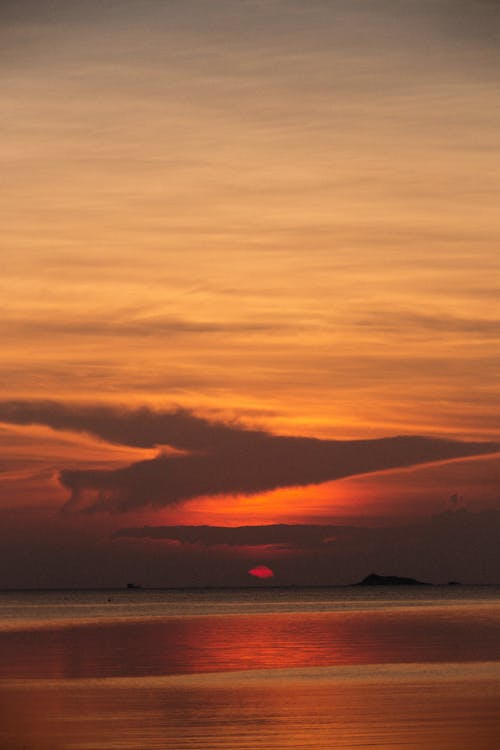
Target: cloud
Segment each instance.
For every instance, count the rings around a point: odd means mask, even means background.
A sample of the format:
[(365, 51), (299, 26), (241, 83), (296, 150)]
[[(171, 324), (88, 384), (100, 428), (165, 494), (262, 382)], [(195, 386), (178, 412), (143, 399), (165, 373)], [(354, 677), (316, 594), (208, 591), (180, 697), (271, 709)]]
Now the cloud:
[(170, 444), (182, 449), (197, 450), (229, 443), (243, 434), (246, 436), (264, 434), (253, 431), (244, 430), (239, 426), (204, 419), (181, 409), (174, 409), (166, 411), (154, 411), (146, 407), (134, 409), (122, 408), (100, 404), (86, 405), (77, 404), (73, 405), (48, 400), (24, 401), (0, 401), (0, 421), (12, 424), (42, 424), (56, 430), (85, 432), (112, 443), (143, 448), (148, 448)]
[(338, 527), (333, 525), (289, 524), (276, 524), (274, 525), (251, 525), (236, 527), (212, 526), (205, 525), (197, 526), (150, 526), (122, 528), (113, 533), (113, 538), (128, 538), (173, 541), (184, 544), (211, 547), (223, 545), (227, 546), (244, 547), (267, 546), (269, 545), (294, 548), (307, 548), (316, 546), (332, 539), (337, 532)]
[(345, 477), (431, 462), (496, 452), (500, 445), (493, 443), (460, 442), (416, 436), (404, 436), (370, 440), (328, 440), (291, 436), (276, 436), (261, 430), (250, 430), (239, 424), (210, 421), (183, 410), (156, 411), (146, 408), (130, 410), (103, 405), (70, 405), (46, 401), (0, 401), (0, 421), (18, 424), (42, 424), (54, 429), (86, 432), (113, 443), (141, 447), (169, 445), (187, 452), (178, 456), (160, 451), (157, 457), (114, 470), (94, 469), (77, 470), (63, 469), (60, 474), (61, 483), (71, 492), (66, 508), (93, 511), (125, 512), (145, 507), (163, 507), (201, 496), (260, 493), (282, 487), (311, 485)]
[(64, 319), (48, 318), (38, 320), (28, 317), (5, 317), (0, 323), (1, 328), (6, 335), (20, 335), (33, 337), (55, 335), (103, 337), (145, 338), (156, 337), (170, 337), (190, 334), (195, 335), (218, 334), (251, 334), (276, 331), (285, 328), (284, 324), (250, 322), (204, 321), (166, 315), (154, 315), (132, 316), (126, 313), (105, 318), (87, 315)]
[(397, 333), (403, 330), (415, 335), (429, 336), (429, 333), (450, 335), (451, 334), (467, 335), (478, 338), (498, 339), (500, 335), (500, 318), (485, 318), (456, 316), (445, 313), (426, 314), (414, 311), (400, 310), (396, 311), (384, 310), (367, 316), (358, 321), (358, 326), (371, 328), (386, 333)]
[[(176, 548), (176, 554), (199, 555), (207, 547), (210, 551), (210, 559), (226, 554), (225, 548), (232, 548), (231, 556), (247, 558), (249, 548), (256, 563), (271, 549), (280, 549), (279, 557), (273, 556), (273, 569), (280, 582), (320, 583), (324, 584), (356, 582), (372, 571), (385, 575), (406, 575), (431, 582), (445, 582), (452, 579), (473, 583), (487, 582), (496, 584), (500, 579), (500, 559), (498, 555), (498, 540), (500, 532), (500, 510), (494, 509), (472, 512), (460, 507), (451, 507), (444, 512), (428, 518), (395, 526), (289, 525), (271, 525), (238, 527), (170, 526), (123, 528), (112, 534), (115, 540), (126, 544), (127, 540), (148, 539), (179, 542), (181, 546)], [(154, 547), (157, 555), (167, 554), (172, 547), (167, 544)]]
[(480, 45), (484, 50), (484, 46), (491, 46), (494, 52), (500, 38), (500, 5), (498, 0), (442, 0), (435, 9), (435, 18), (440, 21), (439, 28), (450, 36), (454, 36), (472, 44)]
[[(147, 537), (148, 530), (108, 540), (117, 520), (104, 515), (80, 516), (57, 514), (42, 508), (20, 509), (2, 512), (2, 565), (0, 571), (0, 585), (4, 587), (123, 587), (129, 580), (141, 582), (145, 586), (244, 586), (249, 584), (248, 569), (259, 564), (269, 565), (274, 571), (276, 584), (332, 585), (356, 582), (371, 572), (408, 576), (431, 582), (445, 582), (452, 580), (474, 583), (500, 583), (500, 557), (498, 553), (498, 540), (500, 536), (500, 509), (475, 513), (464, 509), (450, 509), (434, 517), (399, 525), (315, 527), (257, 526), (246, 536), (247, 541), (263, 542), (255, 545), (199, 544), (152, 541)], [(216, 527), (213, 533), (207, 530), (203, 537), (208, 542), (224, 538), (227, 543), (234, 530)], [(191, 527), (178, 527), (178, 537), (190, 539), (201, 532)], [(245, 541), (245, 532), (235, 532), (235, 537)], [(171, 526), (165, 533), (173, 537), (176, 533)], [(265, 543), (274, 541), (273, 549)]]

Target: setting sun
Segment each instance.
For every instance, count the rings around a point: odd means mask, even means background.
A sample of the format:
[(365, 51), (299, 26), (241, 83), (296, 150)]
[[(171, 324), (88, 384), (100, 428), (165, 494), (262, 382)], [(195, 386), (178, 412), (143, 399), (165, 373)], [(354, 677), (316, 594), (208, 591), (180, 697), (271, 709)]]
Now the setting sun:
[(268, 567), (264, 565), (258, 565), (248, 571), (248, 574), (257, 578), (262, 579), (266, 579), (274, 577), (274, 572)]

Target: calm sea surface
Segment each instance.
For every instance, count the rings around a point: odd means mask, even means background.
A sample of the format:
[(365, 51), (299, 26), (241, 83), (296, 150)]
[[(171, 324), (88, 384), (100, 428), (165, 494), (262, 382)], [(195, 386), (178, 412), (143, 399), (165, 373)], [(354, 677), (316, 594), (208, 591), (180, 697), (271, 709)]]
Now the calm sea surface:
[(500, 587), (407, 587), (158, 591), (144, 590), (114, 591), (0, 592), (0, 750), (188, 750), (262, 750), (347, 748), (389, 750), (494, 750), (500, 746)]

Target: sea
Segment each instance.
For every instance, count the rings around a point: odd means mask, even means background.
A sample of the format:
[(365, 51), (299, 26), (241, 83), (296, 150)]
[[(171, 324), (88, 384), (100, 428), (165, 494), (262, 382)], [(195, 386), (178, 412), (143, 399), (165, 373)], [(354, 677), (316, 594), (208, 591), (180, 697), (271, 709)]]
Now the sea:
[(407, 586), (154, 590), (0, 591), (0, 750), (369, 750), (495, 750), (500, 747), (500, 586)]

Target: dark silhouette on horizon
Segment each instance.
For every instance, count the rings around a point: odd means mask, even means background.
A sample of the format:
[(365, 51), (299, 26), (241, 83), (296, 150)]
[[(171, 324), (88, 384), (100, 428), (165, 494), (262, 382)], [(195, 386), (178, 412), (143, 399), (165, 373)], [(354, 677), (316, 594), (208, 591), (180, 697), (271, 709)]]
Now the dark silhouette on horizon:
[(371, 573), (362, 580), (354, 585), (361, 586), (383, 586), (406, 585), (422, 585), (426, 586), (431, 584), (409, 577), (404, 577), (392, 575), (388, 576), (383, 576), (373, 573)]

